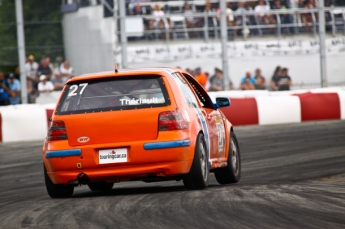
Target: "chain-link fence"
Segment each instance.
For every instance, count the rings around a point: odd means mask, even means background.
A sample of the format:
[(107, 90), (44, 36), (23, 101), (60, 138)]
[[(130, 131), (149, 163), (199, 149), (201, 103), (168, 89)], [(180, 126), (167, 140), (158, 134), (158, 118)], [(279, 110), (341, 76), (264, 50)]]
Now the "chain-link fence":
[[(23, 3), (24, 30), (25, 38), (25, 48), (27, 56), (31, 55), (35, 57), (35, 61), (39, 62), (42, 56), (49, 55), (53, 61), (59, 56), (63, 57), (64, 55), (62, 30), (61, 25), (61, 15), (60, 11), (61, 3), (60, 1), (52, 0), (36, 1), (38, 0), (24, 0)], [(19, 64), (17, 42), (17, 28), (15, 8), (15, 0), (0, 0), (0, 70), (6, 73), (13, 72)], [(18, 74), (18, 68), (16, 72)]]

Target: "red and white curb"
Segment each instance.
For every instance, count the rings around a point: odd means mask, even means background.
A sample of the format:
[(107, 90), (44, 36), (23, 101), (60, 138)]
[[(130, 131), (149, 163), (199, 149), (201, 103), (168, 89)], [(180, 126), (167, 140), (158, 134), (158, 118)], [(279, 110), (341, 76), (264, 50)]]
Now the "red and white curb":
[[(273, 92), (263, 91), (241, 91), (215, 92), (209, 93), (212, 98), (221, 97), (229, 97), (231, 100), (231, 107), (220, 108), (234, 126), (243, 125), (262, 125), (273, 124), (296, 123), (307, 121), (345, 119), (345, 88), (338, 88), (336, 89), (319, 89), (308, 91)], [(0, 107), (0, 142), (34, 141), (39, 140), (43, 140), (46, 136), (49, 120), (53, 112), (55, 104), (40, 105), (36, 104), (20, 105)]]

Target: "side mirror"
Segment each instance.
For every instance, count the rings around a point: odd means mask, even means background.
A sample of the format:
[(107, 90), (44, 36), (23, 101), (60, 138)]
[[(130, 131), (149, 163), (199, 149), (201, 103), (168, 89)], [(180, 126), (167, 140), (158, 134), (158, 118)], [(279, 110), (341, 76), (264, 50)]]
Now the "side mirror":
[(231, 105), (231, 102), (229, 98), (221, 97), (217, 98), (216, 99), (216, 104), (218, 108), (222, 107), (226, 107)]

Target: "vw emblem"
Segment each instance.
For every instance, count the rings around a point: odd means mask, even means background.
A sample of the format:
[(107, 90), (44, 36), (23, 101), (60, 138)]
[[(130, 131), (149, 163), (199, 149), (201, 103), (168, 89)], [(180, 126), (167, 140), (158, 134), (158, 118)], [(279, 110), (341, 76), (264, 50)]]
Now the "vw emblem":
[(76, 140), (80, 143), (85, 143), (89, 141), (91, 139), (89, 137), (85, 136), (81, 137), (80, 137)]

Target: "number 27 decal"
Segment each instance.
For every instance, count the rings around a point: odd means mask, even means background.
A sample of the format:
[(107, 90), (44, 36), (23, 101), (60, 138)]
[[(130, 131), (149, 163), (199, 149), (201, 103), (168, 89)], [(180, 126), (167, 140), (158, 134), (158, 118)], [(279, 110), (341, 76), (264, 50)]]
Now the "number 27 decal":
[(79, 84), (79, 86), (77, 85), (73, 85), (70, 87), (70, 91), (68, 95), (69, 96), (73, 96), (77, 95), (76, 91), (77, 91), (79, 87), (82, 87), (79, 93), (81, 95), (88, 84), (89, 83), (81, 83), (83, 84)]

